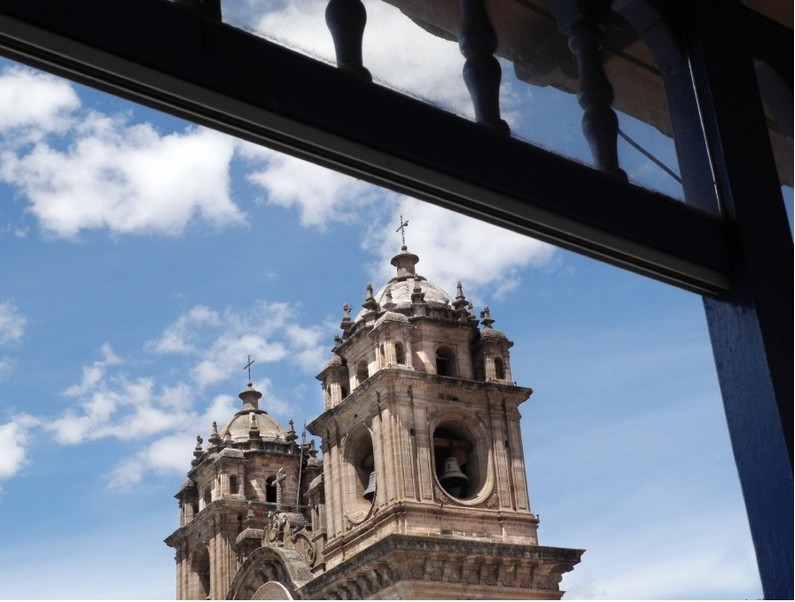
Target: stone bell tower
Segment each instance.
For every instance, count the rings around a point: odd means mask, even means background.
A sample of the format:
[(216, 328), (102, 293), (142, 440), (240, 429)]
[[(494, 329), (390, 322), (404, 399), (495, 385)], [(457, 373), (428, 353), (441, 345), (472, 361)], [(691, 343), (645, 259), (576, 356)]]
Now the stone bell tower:
[(361, 312), (353, 319), (347, 305), (333, 357), (318, 377), (324, 388), (325, 412), (306, 427), (322, 439), (325, 520), (323, 538), (324, 571), (302, 588), (303, 597), (366, 598), (560, 598), (560, 576), (577, 564), (583, 551), (539, 546), (537, 536), (538, 519), (530, 510), (518, 408), (533, 392), (512, 382), (508, 337), (495, 328), (487, 307), (477, 320), (459, 282), (455, 299), (415, 271), (419, 258), (405, 248), (391, 260), (398, 273), (375, 295), (369, 284)]
[(260, 394), (250, 386), (240, 396), (244, 406), (220, 432), (214, 427), (206, 450), (199, 439), (189, 478), (178, 494), (181, 525), (165, 542), (177, 550), (177, 597), (228, 599), (559, 599), (561, 575), (577, 565), (583, 551), (538, 545), (538, 519), (530, 510), (518, 407), (532, 395), (531, 389), (515, 385), (511, 375), (510, 340), (494, 326), (488, 307), (477, 318), (459, 283), (454, 297), (415, 272), (419, 258), (404, 247), (392, 260), (397, 272), (376, 294), (368, 284), (363, 305), (355, 317), (347, 304), (331, 358), (317, 377), (323, 386), (324, 411), (305, 428), (321, 439), (322, 459), (317, 458), (313, 442), (297, 444), (294, 429), (286, 430), (257, 406)]
[[(299, 442), (291, 421), (287, 430), (258, 405), (262, 394), (250, 384), (240, 395), (242, 407), (220, 431), (214, 422), (207, 447), (199, 436), (187, 480), (175, 496), (179, 502), (180, 526), (164, 541), (176, 551), (177, 599), (225, 599), (241, 566), (265, 541), (276, 542), (287, 525), (301, 529), (309, 521), (300, 502), (308, 482), (320, 476), (320, 463), (313, 443)], [(312, 548), (306, 536), (294, 539), (295, 548)]]

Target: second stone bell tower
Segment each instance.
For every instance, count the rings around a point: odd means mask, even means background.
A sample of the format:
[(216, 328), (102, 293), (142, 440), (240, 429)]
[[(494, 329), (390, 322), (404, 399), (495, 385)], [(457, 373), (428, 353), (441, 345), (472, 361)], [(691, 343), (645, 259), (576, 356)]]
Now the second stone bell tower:
[(324, 387), (325, 412), (306, 427), (322, 439), (324, 505), (323, 546), (324, 570), (301, 589), (305, 597), (331, 596), (337, 598), (560, 598), (560, 576), (579, 562), (582, 551), (538, 546), (536, 517), (530, 509), (518, 408), (533, 391), (513, 384), (509, 351), (513, 343), (494, 327), (487, 307), (476, 318), (459, 282), (455, 298), (415, 272), (419, 258), (405, 247), (391, 260), (398, 273), (375, 295), (369, 285), (361, 311), (353, 318), (347, 305), (332, 359), (318, 376)]

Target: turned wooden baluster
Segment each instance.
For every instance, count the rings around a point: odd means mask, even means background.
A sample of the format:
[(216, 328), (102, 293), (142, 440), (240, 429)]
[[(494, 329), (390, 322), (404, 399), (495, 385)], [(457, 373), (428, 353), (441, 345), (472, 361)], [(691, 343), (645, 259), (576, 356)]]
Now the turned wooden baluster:
[(325, 19), (334, 43), (338, 68), (367, 81), (372, 81), (371, 73), (363, 66), (362, 53), (362, 40), (367, 18), (365, 7), (360, 0), (329, 0), (325, 13)]
[(549, 5), (554, 14), (560, 29), (569, 38), (569, 46), (578, 61), (579, 79), (578, 101), (583, 110), (582, 127), (584, 135), (589, 145), (597, 168), (625, 180), (626, 175), (619, 165), (617, 151), (618, 119), (611, 106), (614, 98), (613, 89), (603, 69), (600, 51), (601, 45), (598, 25), (606, 19), (610, 2), (603, 0), (549, 0)]
[(497, 37), (486, 12), (483, 0), (461, 0), (460, 4), (462, 16), (461, 29), (459, 37), (459, 47), (466, 60), (463, 69), (463, 77), (472, 99), (477, 122), (490, 127), (503, 134), (510, 134), (509, 125), (500, 117), (499, 92), (501, 77), (501, 67), (494, 56), (497, 46)]
[(618, 120), (611, 106), (614, 98), (613, 89), (602, 67), (597, 29), (595, 22), (587, 23), (581, 20), (568, 32), (570, 48), (577, 58), (579, 73), (578, 101), (583, 110), (582, 129), (590, 147), (597, 168), (626, 180), (627, 176), (619, 166), (617, 150)]

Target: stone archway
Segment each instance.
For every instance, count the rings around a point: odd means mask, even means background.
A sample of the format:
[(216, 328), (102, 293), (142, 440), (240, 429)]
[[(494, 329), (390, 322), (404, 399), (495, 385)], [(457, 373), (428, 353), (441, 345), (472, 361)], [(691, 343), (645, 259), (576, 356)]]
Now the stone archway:
[(239, 600), (246, 599), (299, 599), (298, 590), (312, 578), (309, 566), (299, 552), (290, 549), (265, 546), (254, 551), (241, 566), (231, 584), (227, 598)]
[(289, 591), (285, 586), (278, 582), (272, 581), (268, 581), (258, 588), (252, 598), (254, 600), (292, 600), (293, 598)]

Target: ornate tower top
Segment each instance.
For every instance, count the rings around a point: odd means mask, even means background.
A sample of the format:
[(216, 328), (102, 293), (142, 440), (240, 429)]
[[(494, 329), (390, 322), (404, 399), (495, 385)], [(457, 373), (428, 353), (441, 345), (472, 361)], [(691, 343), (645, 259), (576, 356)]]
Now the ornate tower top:
[(391, 261), (391, 264), (397, 268), (397, 276), (390, 281), (399, 281), (414, 277), (416, 273), (415, 265), (419, 262), (419, 257), (412, 253), (408, 252), (407, 247), (403, 245), (400, 253), (394, 256)]

